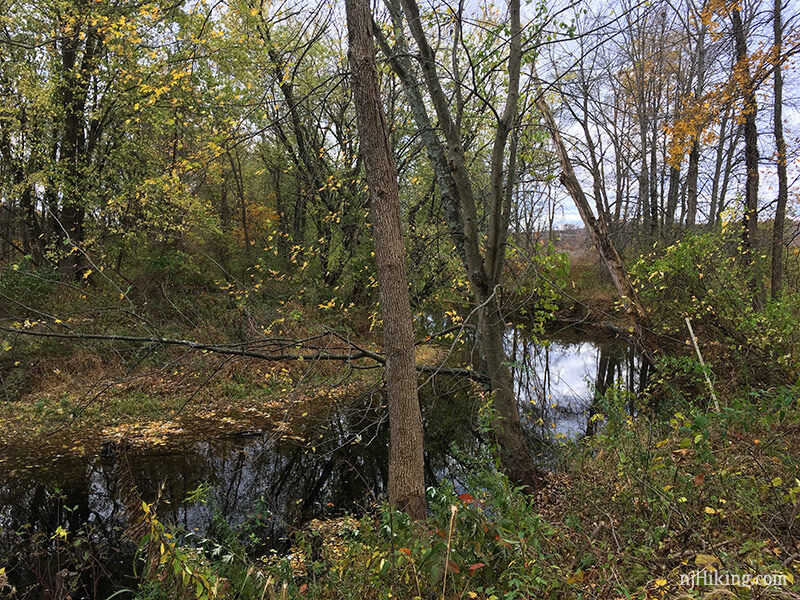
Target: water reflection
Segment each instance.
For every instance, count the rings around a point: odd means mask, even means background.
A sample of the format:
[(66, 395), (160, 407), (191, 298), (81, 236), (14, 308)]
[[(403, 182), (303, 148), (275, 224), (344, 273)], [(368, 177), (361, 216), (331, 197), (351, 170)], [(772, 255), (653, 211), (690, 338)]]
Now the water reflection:
[(562, 331), (560, 335), (554, 335), (544, 344), (533, 341), (516, 329), (512, 329), (506, 335), (507, 349), (515, 379), (515, 388), (524, 425), (528, 431), (552, 441), (572, 439), (593, 433), (591, 415), (596, 411), (596, 399), (614, 385), (637, 394), (643, 382), (641, 357), (630, 344), (613, 339), (599, 340), (586, 340), (573, 330)]
[[(388, 429), (383, 396), (377, 389), (323, 409), (297, 422), (290, 432), (259, 437), (198, 440), (160, 453), (130, 453), (126, 463), (144, 500), (156, 503), (159, 518), (191, 532), (214, 533), (216, 513), (232, 524), (247, 523), (263, 544), (262, 550), (285, 547), (290, 531), (313, 517), (361, 510), (381, 498), (386, 490)], [(54, 467), (24, 470), (5, 477), (0, 487), (0, 557), (21, 587), (36, 584), (31, 575), (30, 549), (15, 532), (29, 523), (27, 537), (38, 531), (49, 539), (60, 525), (72, 533), (88, 522), (101, 548), (104, 567), (117, 585), (125, 582), (130, 575), (131, 555), (121, 535), (125, 527), (124, 508), (116, 489), (120, 458), (105, 459), (98, 456), (83, 460), (65, 460)], [(612, 341), (594, 342), (578, 335), (555, 335), (548, 345), (536, 343), (519, 330), (510, 329), (506, 339), (524, 426), (532, 439), (565, 439), (592, 433), (590, 417), (595, 396), (614, 384), (635, 392), (641, 384), (639, 356), (627, 345)], [(458, 457), (476, 455), (483, 441), (477, 423), (479, 401), (470, 382), (459, 377), (432, 378), (421, 390), (426, 453), (425, 464), (427, 484), (434, 485), (447, 478), (459, 488), (463, 487), (468, 468)], [(208, 484), (209, 494), (205, 502), (184, 502), (200, 484)]]

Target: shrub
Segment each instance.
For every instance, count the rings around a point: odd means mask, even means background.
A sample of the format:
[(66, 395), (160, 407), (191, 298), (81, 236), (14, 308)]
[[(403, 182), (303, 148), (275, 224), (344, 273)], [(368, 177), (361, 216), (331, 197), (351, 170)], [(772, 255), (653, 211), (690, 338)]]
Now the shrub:
[(708, 358), (728, 370), (743, 374), (744, 379), (737, 382), (740, 386), (754, 380), (764, 383), (789, 383), (800, 369), (800, 295), (788, 292), (779, 299), (770, 299), (765, 307), (756, 308), (754, 295), (748, 284), (752, 267), (742, 264), (737, 231), (724, 230), (720, 232), (692, 234), (665, 248), (656, 247), (648, 256), (642, 256), (631, 267), (635, 285), (652, 316), (652, 321), (674, 337), (688, 338), (684, 318), (690, 317), (698, 334), (706, 343)]

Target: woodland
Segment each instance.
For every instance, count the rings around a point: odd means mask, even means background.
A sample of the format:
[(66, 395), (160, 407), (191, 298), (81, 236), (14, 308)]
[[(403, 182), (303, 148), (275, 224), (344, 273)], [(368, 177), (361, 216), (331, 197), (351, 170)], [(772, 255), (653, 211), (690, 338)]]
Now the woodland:
[(800, 598), (800, 463), (800, 4), (792, 0), (479, 0), (40, 0), (0, 0), (0, 600), (110, 598), (146, 600), (279, 599)]

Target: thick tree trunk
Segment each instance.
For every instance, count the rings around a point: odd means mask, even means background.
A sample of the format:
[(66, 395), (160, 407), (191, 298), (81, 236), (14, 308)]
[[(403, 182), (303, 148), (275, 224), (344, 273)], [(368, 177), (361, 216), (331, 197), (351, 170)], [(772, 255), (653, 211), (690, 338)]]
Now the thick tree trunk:
[(356, 116), (370, 199), (370, 214), (373, 230), (383, 324), (390, 430), (389, 499), (392, 506), (408, 513), (414, 520), (426, 517), (422, 421), (417, 390), (412, 321), (408, 290), (396, 168), (389, 142), (388, 128), (381, 102), (371, 29), (371, 16), (367, 0), (346, 0), (346, 7), (349, 38), (349, 58)]
[[(58, 233), (62, 241), (62, 256), (59, 267), (65, 276), (80, 278), (84, 270), (84, 223), (86, 212), (84, 193), (84, 185), (91, 147), (87, 145), (86, 128), (86, 108), (88, 88), (96, 61), (96, 55), (100, 42), (93, 27), (87, 27), (86, 31), (74, 32), (72, 36), (63, 40), (61, 47), (61, 65), (64, 80), (61, 86), (61, 100), (64, 113), (63, 131), (59, 160), (63, 169), (62, 204)], [(83, 50), (80, 64), (78, 59), (81, 48)]]
[(62, 65), (65, 81), (63, 85), (61, 99), (64, 112), (64, 126), (60, 152), (60, 160), (63, 169), (64, 183), (62, 191), (63, 199), (60, 217), (59, 237), (62, 241), (62, 255), (58, 266), (65, 277), (79, 277), (82, 264), (82, 256), (80, 252), (80, 246), (83, 236), (83, 210), (80, 205), (79, 182), (80, 173), (79, 164), (81, 157), (83, 130), (81, 120), (83, 116), (83, 105), (75, 72), (79, 41), (77, 35), (62, 42)]
[(777, 55), (775, 59), (774, 76), (774, 133), (777, 152), (778, 196), (772, 234), (771, 293), (773, 297), (780, 296), (783, 284), (783, 270), (784, 232), (786, 208), (788, 197), (788, 184), (786, 158), (786, 143), (784, 137), (782, 117), (783, 101), (783, 77), (781, 63), (782, 41), (782, 33), (783, 29), (781, 12), (783, 0), (774, 0), (774, 43)]
[(674, 224), (678, 204), (678, 200), (680, 189), (680, 166), (670, 166), (669, 171), (669, 181), (667, 197), (667, 202), (665, 218), (665, 222), (670, 226)]
[(501, 314), (496, 296), (493, 292), (490, 297), (483, 300), (483, 306), (479, 313), (479, 331), (482, 356), (486, 373), (489, 377), (493, 403), (497, 416), (492, 425), (499, 447), (502, 465), (514, 482), (524, 487), (529, 493), (544, 485), (544, 472), (535, 465), (523, 433), (513, 382), (513, 376), (509, 367), (504, 344), (505, 322)]

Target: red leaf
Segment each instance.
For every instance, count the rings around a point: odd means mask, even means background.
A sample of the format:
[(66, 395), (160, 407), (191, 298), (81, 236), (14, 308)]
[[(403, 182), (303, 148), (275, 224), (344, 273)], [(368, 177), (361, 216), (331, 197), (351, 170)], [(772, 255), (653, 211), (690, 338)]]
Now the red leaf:
[(299, 591), (302, 595), (303, 594), (307, 591), (308, 587), (307, 584), (302, 584), (299, 589)]
[(702, 486), (705, 480), (705, 473), (700, 473), (694, 477), (694, 485), (697, 487)]
[(475, 500), (473, 496), (467, 493), (463, 493), (458, 496), (458, 498), (466, 504), (470, 504), (474, 502), (475, 502)]
[(460, 573), (460, 569), (456, 563), (454, 561), (450, 560), (449, 562), (448, 560), (448, 569), (452, 572), (456, 573)]
[(485, 566), (485, 564), (483, 563), (478, 562), (473, 564), (468, 568), (469, 574), (469, 576), (473, 576), (479, 569)]

